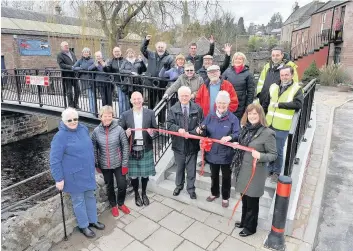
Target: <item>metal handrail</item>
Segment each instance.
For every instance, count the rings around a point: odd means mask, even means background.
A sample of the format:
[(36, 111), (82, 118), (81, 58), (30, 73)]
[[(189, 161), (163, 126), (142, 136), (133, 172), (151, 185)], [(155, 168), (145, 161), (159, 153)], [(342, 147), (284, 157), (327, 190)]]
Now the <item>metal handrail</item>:
[(51, 186), (49, 188), (45, 189), (40, 192), (33, 195), (23, 200), (19, 201), (16, 203), (1, 210), (1, 213), (4, 213), (20, 205), (37, 197), (38, 196), (50, 191), (51, 190), (57, 186), (55, 185)]
[(50, 170), (46, 170), (46, 171), (40, 173), (36, 175), (32, 176), (31, 177), (19, 182), (12, 185), (1, 190), (1, 194), (3, 192), (5, 192), (24, 183), (26, 183), (26, 182), (41, 176), (49, 172), (50, 172)]

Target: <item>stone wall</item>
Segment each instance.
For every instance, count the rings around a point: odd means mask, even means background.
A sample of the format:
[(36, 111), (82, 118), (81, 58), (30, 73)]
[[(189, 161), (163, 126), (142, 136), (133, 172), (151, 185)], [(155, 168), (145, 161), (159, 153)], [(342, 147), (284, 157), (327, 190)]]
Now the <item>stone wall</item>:
[(9, 112), (1, 111), (1, 145), (9, 143), (14, 142), (40, 134), (46, 132), (53, 130), (53, 124), (58, 125), (58, 119), (54, 118), (49, 118), (42, 116), (26, 114)]
[[(24, 212), (18, 213), (16, 217), (11, 218), (6, 221), (1, 223), (1, 250), (15, 250), (20, 251), (24, 250), (29, 251), (40, 251), (49, 250), (51, 246), (63, 240), (64, 234), (60, 196), (58, 193), (57, 195), (45, 201), (40, 203)], [(110, 206), (107, 199), (103, 176), (96, 173), (97, 188), (96, 193), (98, 214), (100, 214)], [(73, 212), (70, 196), (64, 193), (64, 203), (67, 235), (71, 234), (77, 225)]]

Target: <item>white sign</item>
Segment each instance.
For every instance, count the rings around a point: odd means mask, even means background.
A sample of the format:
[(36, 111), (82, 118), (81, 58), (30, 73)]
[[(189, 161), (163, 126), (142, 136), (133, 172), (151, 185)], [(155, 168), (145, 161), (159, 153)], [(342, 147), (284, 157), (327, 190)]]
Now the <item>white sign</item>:
[(49, 86), (49, 76), (34, 76), (26, 75), (26, 84), (36, 85)]

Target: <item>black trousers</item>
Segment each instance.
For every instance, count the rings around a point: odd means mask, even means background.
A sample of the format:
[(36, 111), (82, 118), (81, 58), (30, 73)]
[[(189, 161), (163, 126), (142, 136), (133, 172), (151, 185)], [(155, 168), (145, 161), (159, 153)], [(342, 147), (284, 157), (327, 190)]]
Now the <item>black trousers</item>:
[(241, 225), (243, 225), (246, 229), (252, 233), (256, 233), (256, 229), (258, 224), (259, 204), (259, 197), (252, 197), (245, 195), (244, 195), (242, 199), (242, 208)]
[[(78, 106), (78, 102), (80, 94), (80, 89), (78, 81), (74, 79), (63, 79), (63, 81), (65, 85), (66, 93), (68, 100), (68, 106), (73, 108), (77, 108)], [(73, 94), (73, 90), (74, 88), (74, 92)]]
[(220, 193), (219, 176), (220, 169), (222, 172), (222, 199), (227, 201), (230, 197), (231, 183), (231, 171), (230, 164), (220, 165), (222, 164), (210, 164), (211, 172), (211, 194), (214, 196), (219, 197)]
[[(105, 184), (107, 185), (107, 193), (109, 202), (112, 207), (115, 207), (116, 205), (120, 206), (124, 205), (124, 203), (126, 195), (126, 185), (127, 187), (126, 175), (122, 175), (122, 171), (120, 166), (119, 168), (113, 169), (102, 169), (102, 173), (104, 177)], [(118, 193), (116, 198), (116, 196), (114, 188), (114, 176), (115, 176), (117, 183), (118, 189)]]
[(107, 105), (112, 106), (112, 101), (113, 89), (113, 85), (109, 83), (104, 83), (104, 85), (101, 84), (97, 87), (102, 99), (102, 106), (103, 106)]

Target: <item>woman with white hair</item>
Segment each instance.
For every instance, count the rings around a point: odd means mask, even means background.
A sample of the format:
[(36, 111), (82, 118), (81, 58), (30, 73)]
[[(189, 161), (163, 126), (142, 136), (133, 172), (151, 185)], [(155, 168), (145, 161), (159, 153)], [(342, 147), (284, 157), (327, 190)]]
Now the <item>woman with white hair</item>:
[[(85, 72), (81, 72), (79, 75), (80, 80), (81, 84), (81, 91), (87, 90), (87, 95), (89, 103), (89, 111), (92, 113), (96, 112), (95, 111), (95, 106), (93, 86), (93, 81), (89, 81), (94, 79), (93, 74), (92, 74)], [(72, 67), (73, 70), (78, 71), (88, 71), (89, 67), (90, 67), (94, 64), (94, 60), (91, 57), (91, 52), (89, 48), (85, 47), (82, 51), (82, 55), (81, 59), (76, 62)], [(83, 110), (85, 110), (83, 106)]]
[[(228, 92), (224, 91), (219, 91), (216, 98), (216, 111), (209, 113), (200, 126), (196, 130), (197, 133), (211, 138), (218, 139), (224, 142), (230, 142), (237, 141), (239, 129), (239, 119), (231, 112), (228, 109), (230, 102), (230, 96)], [(213, 143), (210, 151), (206, 152), (205, 159), (210, 164), (211, 172), (211, 195), (206, 199), (209, 203), (220, 197), (219, 172), (222, 171), (222, 207), (228, 207), (229, 203), (231, 184), (231, 165), (234, 153), (233, 148), (217, 143)]]
[(91, 230), (91, 226), (102, 231), (105, 227), (103, 223), (98, 222), (97, 214), (96, 201), (94, 190), (96, 189), (95, 174), (95, 162), (92, 142), (90, 138), (88, 128), (77, 121), (79, 117), (76, 110), (72, 108), (68, 108), (62, 112), (62, 120), (59, 126), (59, 130), (55, 135), (51, 143), (50, 158), (50, 167), (52, 176), (55, 180), (57, 189), (69, 193), (71, 197), (74, 213), (76, 217), (80, 231), (87, 237), (91, 238), (95, 237), (95, 233)]
[(240, 52), (236, 52), (232, 58), (232, 64), (231, 62), (232, 67), (228, 68), (222, 75), (224, 79), (229, 81), (233, 86), (237, 94), (239, 103), (237, 110), (234, 113), (240, 121), (245, 111), (247, 106), (252, 103), (254, 99), (255, 89), (255, 85), (252, 73), (250, 72), (249, 67), (245, 65), (246, 61), (246, 56)]

